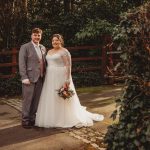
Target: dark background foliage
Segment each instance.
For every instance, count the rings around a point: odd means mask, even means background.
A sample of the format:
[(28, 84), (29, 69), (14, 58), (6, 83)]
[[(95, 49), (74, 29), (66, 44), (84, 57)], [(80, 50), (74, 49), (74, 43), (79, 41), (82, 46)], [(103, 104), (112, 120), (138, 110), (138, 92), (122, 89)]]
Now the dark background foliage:
[(126, 0), (114, 0), (116, 1), (108, 0), (60, 0), (56, 1), (50, 0), (19, 0), (21, 1), (13, 0), (1, 0), (0, 11), (1, 11), (0, 20), (1, 24), (0, 25), (0, 50), (13, 47), (20, 47), (20, 45), (30, 40), (30, 36), (32, 28), (37, 27), (42, 28), (44, 32), (43, 37), (43, 43), (46, 47), (50, 47), (50, 38), (53, 33), (60, 33), (64, 36), (66, 45), (67, 46), (83, 44), (94, 44), (99, 42), (99, 38), (100, 34), (110, 34), (112, 30), (113, 26), (119, 22), (119, 14), (126, 11), (127, 9), (132, 8), (139, 5), (145, 1), (143, 0), (134, 0), (130, 1)]
[(20, 79), (20, 77), (18, 73), (16, 73), (15, 77), (7, 79), (1, 79), (0, 77), (0, 96), (9, 96), (20, 95), (22, 90), (22, 85)]

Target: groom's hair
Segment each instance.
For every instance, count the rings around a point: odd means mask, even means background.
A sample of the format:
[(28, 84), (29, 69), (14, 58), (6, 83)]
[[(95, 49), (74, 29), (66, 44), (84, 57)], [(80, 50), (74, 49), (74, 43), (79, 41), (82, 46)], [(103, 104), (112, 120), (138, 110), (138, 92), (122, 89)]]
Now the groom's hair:
[(36, 28), (32, 29), (32, 35), (34, 33), (38, 33), (42, 34), (42, 30), (39, 28)]

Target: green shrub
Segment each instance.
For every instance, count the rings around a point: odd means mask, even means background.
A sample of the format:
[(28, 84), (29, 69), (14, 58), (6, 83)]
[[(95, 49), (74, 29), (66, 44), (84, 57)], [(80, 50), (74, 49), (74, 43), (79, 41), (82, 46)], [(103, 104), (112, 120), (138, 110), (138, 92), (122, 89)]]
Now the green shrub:
[(22, 90), (21, 84), (20, 77), (18, 73), (16, 73), (14, 77), (7, 79), (0, 79), (0, 96), (9, 96), (20, 95), (21, 93), (21, 88)]

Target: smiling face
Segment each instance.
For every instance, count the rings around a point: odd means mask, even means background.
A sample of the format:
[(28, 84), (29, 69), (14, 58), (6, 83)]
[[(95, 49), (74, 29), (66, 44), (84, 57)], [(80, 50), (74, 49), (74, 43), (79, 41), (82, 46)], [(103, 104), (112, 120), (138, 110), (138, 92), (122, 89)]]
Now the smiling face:
[(59, 49), (58, 48), (62, 47), (62, 43), (60, 39), (56, 37), (53, 37), (52, 40), (52, 44), (53, 48)]
[(32, 41), (36, 44), (40, 44), (39, 43), (41, 40), (42, 34), (40, 33), (32, 33), (31, 37)]

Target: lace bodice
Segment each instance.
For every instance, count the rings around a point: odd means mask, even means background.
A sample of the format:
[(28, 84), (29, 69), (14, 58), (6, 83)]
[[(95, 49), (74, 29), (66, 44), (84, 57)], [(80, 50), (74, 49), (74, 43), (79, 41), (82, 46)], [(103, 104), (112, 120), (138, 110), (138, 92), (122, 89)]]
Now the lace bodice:
[(70, 53), (67, 49), (63, 49), (56, 53), (51, 55), (47, 54), (46, 58), (48, 65), (48, 67), (53, 67), (51, 66), (58, 67), (66, 67), (66, 81), (69, 81), (70, 80), (71, 70), (71, 57)]

